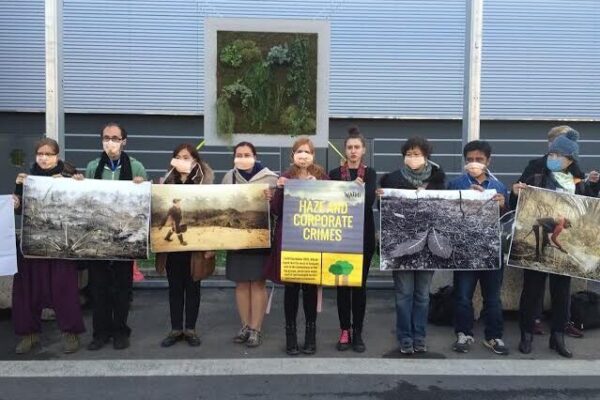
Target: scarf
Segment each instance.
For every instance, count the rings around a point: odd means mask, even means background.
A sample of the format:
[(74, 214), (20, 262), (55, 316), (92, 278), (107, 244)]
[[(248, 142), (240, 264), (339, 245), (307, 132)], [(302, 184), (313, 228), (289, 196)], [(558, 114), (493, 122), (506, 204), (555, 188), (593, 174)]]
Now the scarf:
[(62, 174), (64, 168), (64, 164), (62, 160), (59, 160), (57, 165), (54, 167), (48, 170), (43, 169), (36, 163), (33, 164), (30, 170), (30, 174), (36, 176), (52, 176), (60, 174)]
[(400, 169), (402, 176), (412, 185), (416, 188), (422, 187), (424, 182), (430, 178), (432, 173), (432, 164), (427, 160), (425, 167), (422, 171), (414, 171), (409, 168), (405, 165)]
[[(348, 165), (348, 162), (344, 162), (344, 163), (340, 168), (341, 176), (341, 180), (345, 181), (349, 181), (353, 180), (351, 178), (350, 169)], [(364, 181), (366, 169), (367, 168), (365, 164), (360, 163), (357, 170), (357, 178), (359, 177)]]
[[(131, 162), (129, 156), (125, 152), (121, 152), (121, 155), (117, 164), (121, 166), (121, 168), (119, 176), (119, 180), (132, 180), (133, 178), (131, 166)], [(94, 175), (94, 179), (102, 179), (104, 167), (108, 165), (112, 165), (112, 161), (105, 152), (103, 152), (97, 167)]]
[[(248, 182), (259, 172), (263, 169), (265, 168), (260, 162), (256, 161), (254, 165), (252, 170), (249, 172), (237, 169), (236, 169), (239, 174)], [(233, 176), (234, 182), (235, 184), (235, 173)]]
[(576, 187), (572, 173), (556, 172), (552, 173), (554, 179), (561, 188), (568, 193), (575, 194)]

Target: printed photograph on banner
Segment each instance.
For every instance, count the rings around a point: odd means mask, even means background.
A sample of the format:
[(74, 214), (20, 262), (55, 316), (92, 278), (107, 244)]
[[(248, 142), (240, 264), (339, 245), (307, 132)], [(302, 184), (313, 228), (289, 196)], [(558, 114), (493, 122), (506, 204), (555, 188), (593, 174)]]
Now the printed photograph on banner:
[(304, 252), (282, 251), (281, 254), (281, 278), (282, 282), (295, 283), (303, 283), (321, 285), (321, 268), (322, 262), (321, 253), (317, 252)]
[(150, 196), (151, 184), (147, 182), (138, 184), (128, 181), (114, 181), (87, 179), (80, 181), (69, 178), (59, 178), (28, 176), (24, 185), (21, 247), (24, 257), (34, 257), (72, 259), (96, 259), (119, 260), (144, 259), (148, 257), (148, 234), (150, 210)]
[(593, 280), (600, 280), (600, 204), (600, 199), (557, 192), (528, 186), (520, 192), (513, 230), (513, 238), (510, 250), (508, 264), (517, 267)]
[(150, 237), (152, 252), (175, 252), (209, 250), (232, 250), (270, 247), (270, 228), (269, 205), (264, 192), (269, 186), (265, 184), (229, 185), (152, 185), (152, 211)]
[(381, 217), (380, 270), (484, 270), (499, 269), (501, 248), (499, 218), (499, 204), (491, 198), (497, 193), (493, 190), (482, 192), (473, 190), (457, 191), (449, 191), (384, 189), (380, 212)]
[(283, 233), (282, 238), (282, 250), (347, 253), (362, 253), (363, 239), (364, 209), (365, 194), (363, 186), (355, 182), (304, 180), (288, 180), (285, 184), (283, 214), (281, 221)]
[(354, 253), (322, 253), (322, 274), (321, 285), (326, 286), (349, 286), (358, 287), (362, 285), (362, 277), (363, 255)]
[(12, 195), (0, 195), (0, 276), (13, 276), (17, 271), (17, 261), (15, 227), (15, 223), (14, 204)]

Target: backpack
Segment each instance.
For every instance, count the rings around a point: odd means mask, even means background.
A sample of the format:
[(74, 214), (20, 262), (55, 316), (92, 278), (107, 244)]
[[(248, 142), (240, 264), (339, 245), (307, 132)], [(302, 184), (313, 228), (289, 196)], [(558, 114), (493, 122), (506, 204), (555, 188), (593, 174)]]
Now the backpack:
[(571, 295), (571, 319), (575, 325), (577, 327), (581, 329), (591, 329), (600, 327), (600, 295), (597, 293), (589, 291), (581, 291)]
[(452, 326), (453, 324), (454, 309), (453, 286), (448, 285), (438, 289), (436, 293), (430, 295), (429, 310), (429, 314), (428, 319), (432, 324), (440, 326)]

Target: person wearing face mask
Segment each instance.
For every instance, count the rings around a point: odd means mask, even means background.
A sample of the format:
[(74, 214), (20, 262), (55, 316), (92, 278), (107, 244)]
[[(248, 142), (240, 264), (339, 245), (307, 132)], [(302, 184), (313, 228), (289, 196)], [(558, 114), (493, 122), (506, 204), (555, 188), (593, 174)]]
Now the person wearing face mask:
[[(215, 253), (211, 251), (182, 251), (178, 252), (157, 253), (155, 260), (156, 271), (161, 275), (166, 271), (169, 287), (169, 302), (171, 326), (171, 330), (161, 342), (161, 347), (170, 347), (183, 340), (193, 347), (201, 346), (201, 341), (196, 331), (201, 295), (201, 280), (211, 275), (215, 267)], [(163, 184), (212, 184), (214, 180), (214, 172), (207, 163), (203, 161), (195, 148), (190, 144), (180, 144), (173, 152), (171, 167), (163, 180)], [(170, 230), (165, 239), (169, 241), (172, 233), (177, 234), (182, 246), (188, 245), (183, 239), (181, 222), (182, 218), (181, 200), (176, 198), (167, 220), (171, 220)], [(161, 222), (161, 229), (167, 222), (166, 220)]]
[(329, 172), (331, 180), (354, 181), (364, 186), (365, 190), (363, 246), (363, 266), (362, 285), (358, 287), (337, 286), (337, 305), (341, 331), (337, 346), (338, 351), (343, 351), (351, 348), (356, 352), (364, 352), (366, 348), (362, 337), (363, 325), (366, 308), (366, 283), (372, 258), (375, 250), (375, 231), (373, 211), (373, 206), (376, 196), (377, 174), (374, 169), (366, 166), (363, 161), (366, 151), (366, 140), (357, 127), (349, 127), (348, 135), (344, 142), (345, 155), (346, 159), (343, 165)]
[[(88, 262), (89, 284), (91, 288), (93, 303), (93, 339), (86, 349), (93, 351), (101, 349), (112, 337), (114, 349), (121, 350), (130, 346), (129, 337), (132, 331), (127, 324), (133, 277), (133, 261), (118, 261), (96, 260)], [(124, 180), (140, 183), (147, 179), (145, 168), (140, 162), (130, 156), (123, 150), (127, 142), (127, 131), (117, 123), (108, 123), (101, 131), (101, 138), (103, 151), (100, 157), (88, 163), (85, 173), (85, 179)], [(83, 176), (77, 175), (75, 179), (83, 179)]]
[[(547, 273), (525, 269), (524, 274), (523, 287), (520, 302), (520, 320), (521, 338), (518, 349), (525, 354), (531, 353), (535, 320), (542, 306), (546, 277), (550, 276), (550, 288), (552, 303), (552, 310), (551, 333), (549, 346), (563, 357), (572, 358), (572, 353), (565, 345), (564, 334), (569, 320), (570, 306), (570, 286), (571, 278), (567, 276)], [(580, 176), (575, 176), (573, 172), (580, 170), (577, 164), (579, 151), (578, 139), (579, 135), (576, 131), (572, 130), (563, 135), (556, 138), (551, 144), (546, 160), (546, 164), (540, 173), (532, 173), (521, 180), (525, 184), (551, 190), (588, 196), (593, 195), (593, 190), (590, 184), (583, 181)], [(567, 224), (564, 220), (563, 227)], [(567, 225), (572, 225), (569, 220)]]
[[(426, 339), (426, 332), (428, 317), (429, 295), (433, 271), (393, 271), (393, 277), (395, 288), (396, 322), (396, 334), (401, 353), (408, 355), (427, 352)], [(404, 165), (398, 170), (384, 175), (380, 181), (380, 187), (385, 188), (418, 190), (445, 190), (445, 173), (438, 165), (429, 160), (432, 152), (432, 146), (426, 139), (418, 136), (409, 138), (402, 147), (402, 154), (404, 158)], [(382, 191), (377, 191), (381, 195)]]
[[(241, 328), (232, 340), (236, 343), (244, 344), (248, 347), (258, 347), (262, 341), (262, 326), (267, 304), (267, 292), (263, 268), (270, 251), (266, 249), (248, 249), (250, 250), (228, 251), (226, 258), (226, 278), (236, 283), (235, 295), (237, 307), (241, 322)], [(223, 178), (222, 184), (268, 184), (270, 188), (265, 195), (270, 199), (270, 191), (275, 188), (279, 176), (256, 160), (257, 154), (254, 145), (248, 142), (240, 142), (234, 148), (234, 168), (227, 172)]]
[[(509, 351), (503, 340), (503, 321), (501, 297), (501, 291), (503, 276), (503, 268), (497, 270), (487, 271), (454, 271), (453, 285), (454, 289), (454, 326), (457, 339), (453, 346), (453, 350), (460, 353), (467, 353), (470, 349), (470, 345), (474, 343), (473, 330), (474, 313), (472, 301), (473, 295), (478, 282), (481, 288), (484, 306), (482, 313), (485, 324), (485, 340), (481, 343), (495, 354), (507, 355)], [(499, 203), (501, 214), (506, 210), (505, 206), (508, 201), (508, 191), (505, 185), (498, 180), (489, 171), (492, 149), (488, 142), (477, 140), (468, 143), (463, 150), (463, 154), (465, 162), (465, 173), (448, 184), (448, 190), (494, 190), (498, 193), (493, 198)]]
[[(13, 291), (12, 318), (15, 332), (21, 339), (16, 347), (16, 354), (24, 354), (29, 352), (40, 343), (41, 321), (42, 308), (52, 308), (55, 312), (56, 320), (64, 338), (63, 352), (68, 353), (75, 353), (79, 348), (80, 344), (79, 335), (85, 331), (79, 297), (77, 263), (69, 260), (30, 258), (23, 258), (18, 250), (18, 273), (14, 276)], [(66, 176), (65, 163), (59, 159), (59, 147), (56, 141), (45, 137), (35, 145), (36, 160), (30, 171), (30, 175), (60, 177)], [(14, 194), (16, 213), (20, 214), (22, 209), (23, 184), (28, 174), (18, 174), (16, 181), (16, 186)]]
[[(291, 355), (297, 355), (301, 352), (305, 354), (314, 354), (316, 350), (316, 329), (318, 286), (309, 284), (285, 283), (284, 300), (286, 343), (286, 354)], [(270, 202), (272, 216), (278, 218), (282, 216), (283, 210), (284, 187), (288, 179), (309, 179), (328, 180), (329, 178), (322, 167), (314, 163), (315, 147), (311, 140), (305, 137), (296, 139), (292, 147), (292, 163), (277, 181), (277, 187)], [(273, 282), (281, 283), (281, 260), (282, 228), (281, 223), (277, 223), (275, 230), (270, 255), (265, 262), (265, 276)], [(299, 305), (299, 293), (302, 289), (303, 296), (303, 306), (306, 324), (304, 345), (299, 349), (297, 339), (296, 322)]]

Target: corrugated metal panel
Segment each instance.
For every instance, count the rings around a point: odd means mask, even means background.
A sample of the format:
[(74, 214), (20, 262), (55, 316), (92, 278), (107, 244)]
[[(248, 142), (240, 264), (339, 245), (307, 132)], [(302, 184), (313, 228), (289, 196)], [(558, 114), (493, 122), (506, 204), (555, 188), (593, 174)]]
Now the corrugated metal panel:
[(485, 0), (484, 7), (482, 85), (482, 118), (526, 119), (562, 118), (600, 119), (600, 0), (565, 1), (561, 0)]
[(25, 108), (33, 110), (43, 110), (45, 106), (45, 91), (44, 40), (44, 1), (1, 0), (0, 5), (0, 110), (14, 110), (18, 108)]

